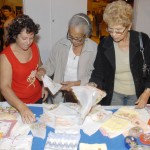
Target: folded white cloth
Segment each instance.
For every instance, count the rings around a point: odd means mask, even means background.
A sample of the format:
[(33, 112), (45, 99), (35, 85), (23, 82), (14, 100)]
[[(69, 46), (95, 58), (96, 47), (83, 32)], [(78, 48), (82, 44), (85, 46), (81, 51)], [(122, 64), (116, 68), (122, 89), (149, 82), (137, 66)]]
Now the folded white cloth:
[(30, 135), (26, 136), (20, 136), (16, 137), (4, 138), (0, 140), (0, 150), (31, 150), (33, 137)]
[(45, 74), (42, 80), (43, 80), (44, 87), (47, 87), (54, 96), (60, 89), (61, 89), (62, 85), (53, 81), (51, 78), (46, 75)]

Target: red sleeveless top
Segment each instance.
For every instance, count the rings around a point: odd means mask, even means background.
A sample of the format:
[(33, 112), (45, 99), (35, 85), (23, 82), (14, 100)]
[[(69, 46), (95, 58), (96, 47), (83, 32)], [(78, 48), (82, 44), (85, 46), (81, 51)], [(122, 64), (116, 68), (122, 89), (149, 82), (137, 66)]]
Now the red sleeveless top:
[(5, 54), (12, 67), (12, 88), (15, 93), (25, 104), (34, 103), (40, 99), (42, 95), (42, 87), (40, 83), (36, 78), (35, 75), (37, 70), (40, 57), (39, 54), (38, 49), (35, 43), (34, 42), (31, 46), (32, 52), (32, 57), (30, 61), (26, 63), (20, 63), (20, 62), (14, 54), (10, 46), (6, 47), (2, 52), (2, 54)]

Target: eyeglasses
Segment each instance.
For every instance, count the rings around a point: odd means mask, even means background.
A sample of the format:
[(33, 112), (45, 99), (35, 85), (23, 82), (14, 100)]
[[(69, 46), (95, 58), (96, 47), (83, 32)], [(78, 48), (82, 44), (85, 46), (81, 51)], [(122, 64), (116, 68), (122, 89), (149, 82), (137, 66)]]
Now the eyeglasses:
[(84, 36), (79, 38), (75, 38), (69, 35), (69, 33), (67, 33), (67, 39), (71, 41), (82, 42), (85, 40), (85, 34)]
[(118, 35), (121, 35), (126, 31), (127, 27), (122, 31), (115, 29), (111, 29), (108, 27), (107, 29), (106, 27), (106, 31), (110, 34), (113, 34), (114, 33)]

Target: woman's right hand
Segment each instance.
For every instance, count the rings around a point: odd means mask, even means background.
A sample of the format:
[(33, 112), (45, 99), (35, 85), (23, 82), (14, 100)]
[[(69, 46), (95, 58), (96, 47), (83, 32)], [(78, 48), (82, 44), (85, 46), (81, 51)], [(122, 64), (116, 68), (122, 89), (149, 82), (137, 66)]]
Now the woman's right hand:
[(31, 124), (32, 123), (36, 121), (36, 117), (35, 116), (29, 108), (25, 105), (21, 108), (20, 112), (22, 119), (23, 123)]
[(87, 84), (88, 86), (97, 87), (97, 84), (93, 82), (90, 82)]

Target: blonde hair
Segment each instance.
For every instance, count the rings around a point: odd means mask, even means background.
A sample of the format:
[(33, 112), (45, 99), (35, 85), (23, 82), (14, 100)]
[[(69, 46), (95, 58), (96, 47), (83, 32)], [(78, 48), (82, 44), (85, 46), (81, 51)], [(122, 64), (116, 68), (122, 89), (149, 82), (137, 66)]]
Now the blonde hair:
[(103, 18), (103, 19), (106, 24), (111, 26), (112, 25), (122, 25), (126, 27), (130, 25), (132, 23), (133, 15), (133, 10), (131, 5), (122, 0), (117, 0), (119, 1), (115, 1), (111, 3), (109, 3), (106, 7), (104, 11)]

